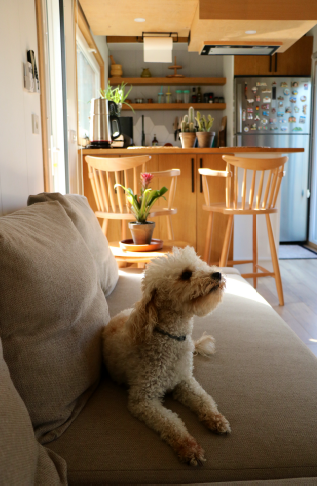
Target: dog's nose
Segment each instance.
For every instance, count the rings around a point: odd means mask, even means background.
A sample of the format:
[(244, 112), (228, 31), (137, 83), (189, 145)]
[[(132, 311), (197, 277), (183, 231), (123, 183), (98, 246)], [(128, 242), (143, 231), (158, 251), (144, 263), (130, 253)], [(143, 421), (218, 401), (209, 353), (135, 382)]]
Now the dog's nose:
[(216, 272), (211, 274), (212, 279), (220, 281), (221, 279), (221, 274), (220, 272)]

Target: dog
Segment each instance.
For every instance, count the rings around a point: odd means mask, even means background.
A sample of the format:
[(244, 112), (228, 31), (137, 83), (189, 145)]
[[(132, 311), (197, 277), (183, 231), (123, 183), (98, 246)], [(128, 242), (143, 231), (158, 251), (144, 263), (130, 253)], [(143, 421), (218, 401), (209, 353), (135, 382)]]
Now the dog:
[(165, 393), (172, 391), (173, 397), (196, 413), (200, 421), (209, 429), (217, 433), (230, 433), (230, 425), (226, 418), (220, 414), (214, 401), (193, 377), (193, 352), (208, 356), (213, 355), (215, 346), (213, 336), (203, 335), (196, 343), (192, 340), (193, 316), (206, 316), (222, 301), (226, 280), (216, 267), (210, 267), (197, 256), (193, 248), (187, 246), (185, 249), (173, 248), (173, 253), (151, 261), (145, 271), (141, 286), (143, 293), (142, 299), (131, 309), (124, 310), (113, 318), (103, 330), (103, 358), (108, 371), (115, 382), (129, 385), (128, 407), (131, 414), (159, 433), (161, 438), (171, 446), (181, 461), (193, 466), (201, 465), (205, 461), (203, 449), (189, 433), (178, 415), (164, 407), (162, 403)]

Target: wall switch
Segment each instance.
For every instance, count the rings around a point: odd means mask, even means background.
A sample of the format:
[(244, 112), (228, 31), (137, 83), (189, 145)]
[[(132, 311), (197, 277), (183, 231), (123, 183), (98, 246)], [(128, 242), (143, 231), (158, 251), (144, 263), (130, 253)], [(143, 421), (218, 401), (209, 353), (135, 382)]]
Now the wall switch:
[(39, 116), (35, 114), (32, 114), (32, 133), (34, 134), (38, 134), (40, 133), (39, 120)]

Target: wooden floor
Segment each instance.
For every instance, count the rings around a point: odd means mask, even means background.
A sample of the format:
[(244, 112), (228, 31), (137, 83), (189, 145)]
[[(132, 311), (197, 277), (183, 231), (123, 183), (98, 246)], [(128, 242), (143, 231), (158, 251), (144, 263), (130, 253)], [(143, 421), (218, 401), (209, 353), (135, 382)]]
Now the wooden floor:
[(279, 260), (283, 286), (285, 303), (283, 307), (279, 306), (276, 289), (274, 278), (264, 278), (258, 279), (258, 291), (272, 306), (275, 310), (299, 337), (311, 350), (317, 357), (317, 259), (309, 259), (305, 260)]

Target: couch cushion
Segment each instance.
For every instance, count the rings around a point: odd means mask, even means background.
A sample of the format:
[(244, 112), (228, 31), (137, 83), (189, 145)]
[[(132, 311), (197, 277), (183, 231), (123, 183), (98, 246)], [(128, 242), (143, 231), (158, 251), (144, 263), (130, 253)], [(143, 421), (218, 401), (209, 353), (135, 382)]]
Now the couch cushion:
[(30, 418), (26, 408), (21, 398), (15, 388), (10, 377), (9, 371), (3, 357), (1, 338), (0, 341), (0, 485), (67, 485), (67, 480), (66, 463), (61, 457), (39, 444), (35, 438)]
[[(179, 414), (184, 421), (189, 431), (200, 443), (206, 452), (207, 461), (201, 468), (192, 468), (179, 462), (170, 447), (162, 441), (156, 433), (130, 415), (127, 409), (127, 390), (106, 378), (101, 384), (77, 419), (57, 441), (48, 446), (67, 460), (70, 483), (93, 484), (107, 482), (136, 484), (153, 483), (207, 483), (217, 481), (241, 481), (267, 479), (317, 477), (317, 359), (297, 337), (259, 294), (244, 280), (238, 275), (228, 274), (227, 288), (223, 303), (208, 317), (195, 319), (194, 338), (199, 338), (205, 330), (216, 338), (216, 354), (211, 358), (195, 357), (195, 376), (208, 393), (212, 395), (222, 413), (229, 419), (233, 434), (226, 436), (218, 436), (209, 432), (188, 409), (168, 396), (165, 401), (166, 406)], [(138, 282), (142, 275), (136, 270), (120, 272), (119, 282), (109, 301), (111, 315), (129, 306), (140, 297)]]
[(63, 206), (66, 212), (82, 236), (94, 258), (96, 266), (97, 273), (100, 280), (100, 285), (106, 296), (110, 295), (115, 287), (118, 280), (118, 266), (114, 257), (108, 245), (107, 239), (103, 233), (96, 217), (94, 213), (90, 207), (86, 197), (74, 194), (63, 195), (59, 193), (40, 193), (42, 194), (28, 196), (28, 205), (40, 202), (57, 201)]
[(101, 361), (101, 329), (109, 320), (106, 300), (98, 282), (93, 258), (80, 234), (58, 202), (50, 202), (31, 206), (0, 219), (0, 334), (3, 342), (4, 356), (9, 368), (13, 381), (29, 412), (37, 437), (43, 444), (58, 437), (78, 414), (99, 382)]

